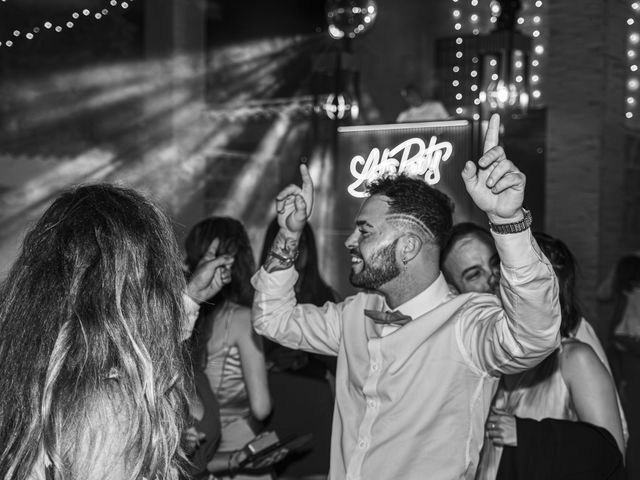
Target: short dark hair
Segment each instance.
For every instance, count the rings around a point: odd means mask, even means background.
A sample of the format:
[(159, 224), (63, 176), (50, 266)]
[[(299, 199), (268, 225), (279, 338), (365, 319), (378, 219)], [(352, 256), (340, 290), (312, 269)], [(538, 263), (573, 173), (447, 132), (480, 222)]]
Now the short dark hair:
[(442, 265), (450, 253), (452, 249), (458, 240), (469, 235), (474, 235), (481, 239), (486, 239), (490, 244), (494, 244), (494, 241), (488, 229), (472, 222), (461, 222), (454, 225), (452, 228), (447, 242), (441, 251), (440, 262)]
[(370, 195), (382, 195), (389, 198), (389, 213), (408, 215), (416, 219), (427, 227), (433, 235), (435, 242), (441, 250), (447, 243), (452, 227), (452, 220), (453, 204), (448, 196), (427, 184), (422, 180), (402, 174), (401, 175), (381, 177), (370, 184), (367, 190)]

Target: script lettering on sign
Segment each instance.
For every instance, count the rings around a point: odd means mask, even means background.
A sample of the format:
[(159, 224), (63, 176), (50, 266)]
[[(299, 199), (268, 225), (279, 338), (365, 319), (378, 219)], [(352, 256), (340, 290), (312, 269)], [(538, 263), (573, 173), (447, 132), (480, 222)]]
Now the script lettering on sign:
[(355, 197), (362, 198), (367, 196), (365, 188), (369, 183), (382, 176), (405, 173), (411, 176), (424, 176), (425, 181), (430, 185), (438, 184), (440, 177), (440, 163), (448, 160), (454, 151), (451, 142), (438, 142), (436, 137), (432, 136), (427, 146), (422, 138), (411, 138), (391, 149), (385, 148), (381, 154), (379, 148), (373, 148), (366, 159), (362, 156), (353, 157), (350, 164), (350, 170), (355, 181), (348, 186), (348, 192)]

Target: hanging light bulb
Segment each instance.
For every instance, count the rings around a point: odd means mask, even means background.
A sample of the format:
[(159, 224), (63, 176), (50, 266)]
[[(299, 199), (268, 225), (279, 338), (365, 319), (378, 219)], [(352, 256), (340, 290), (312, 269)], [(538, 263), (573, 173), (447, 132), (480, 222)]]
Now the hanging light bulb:
[(354, 38), (359, 35), (370, 29), (373, 25), (377, 16), (378, 10), (375, 0), (327, 0), (325, 7), (330, 36), (335, 39), (340, 39), (345, 37)]
[(480, 95), (480, 100), (483, 102), (487, 101), (492, 110), (510, 108), (519, 108), (524, 112), (528, 108), (529, 98), (528, 93), (515, 82), (506, 82), (502, 79), (492, 80), (487, 87), (485, 92)]
[(357, 100), (346, 92), (342, 92), (337, 95), (333, 93), (328, 94), (322, 97), (319, 104), (316, 108), (316, 113), (324, 112), (330, 120), (335, 120), (336, 119), (341, 120), (347, 118), (347, 117), (353, 120), (357, 119), (359, 114), (359, 106)]

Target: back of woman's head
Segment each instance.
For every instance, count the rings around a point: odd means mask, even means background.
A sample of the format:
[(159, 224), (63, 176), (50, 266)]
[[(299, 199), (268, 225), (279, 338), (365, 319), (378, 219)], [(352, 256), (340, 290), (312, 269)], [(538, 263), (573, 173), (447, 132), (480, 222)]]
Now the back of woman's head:
[[(184, 314), (181, 296), (184, 286), (176, 243), (167, 219), (161, 211), (132, 190), (103, 184), (80, 187), (62, 194), (52, 204), (25, 238), (22, 250), (2, 287), (0, 303), (0, 478), (25, 478), (38, 460), (44, 458), (63, 479), (68, 469), (89, 463), (87, 458), (73, 458), (69, 445), (70, 437), (92, 436), (90, 420), (98, 415), (95, 409), (125, 411), (125, 424), (115, 429), (122, 436), (117, 441), (126, 453), (129, 478), (170, 478), (175, 468), (184, 404), (184, 368), (179, 337)], [(94, 454), (101, 445), (94, 445)]]
[(562, 321), (560, 330), (563, 337), (568, 337), (574, 334), (582, 317), (581, 307), (578, 300), (576, 288), (577, 264), (573, 255), (567, 246), (560, 240), (545, 233), (539, 232), (535, 232), (534, 236), (542, 251), (551, 263), (558, 280)]
[(189, 271), (193, 272), (212, 242), (216, 237), (219, 241), (218, 255), (231, 255), (235, 258), (231, 271), (231, 282), (222, 289), (213, 300), (214, 304), (221, 300), (229, 300), (242, 305), (250, 307), (253, 300), (253, 289), (250, 283), (251, 276), (255, 273), (255, 263), (248, 235), (242, 223), (234, 218), (226, 217), (210, 217), (200, 222), (193, 227), (185, 240), (186, 262)]

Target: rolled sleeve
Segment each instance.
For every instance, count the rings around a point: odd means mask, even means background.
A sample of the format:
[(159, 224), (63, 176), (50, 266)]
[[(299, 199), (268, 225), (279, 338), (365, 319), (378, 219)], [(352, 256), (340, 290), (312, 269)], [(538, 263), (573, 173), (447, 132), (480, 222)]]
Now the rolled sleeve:
[(308, 304), (297, 304), (294, 291), (294, 286), (299, 275), (293, 268), (270, 273), (262, 268), (252, 277), (252, 284), (255, 290), (252, 319), (254, 328), (256, 332), (289, 348), (305, 350), (310, 352), (328, 355), (337, 355), (341, 338), (342, 305), (328, 302), (321, 307)]
[(560, 345), (559, 329), (561, 320), (557, 280), (552, 267), (536, 243), (530, 230), (515, 234), (503, 235), (493, 234), (501, 260), (500, 294), (502, 305), (494, 295), (477, 295), (468, 302), (459, 319), (458, 338), (465, 357), (478, 368), (493, 375), (508, 374), (532, 368)]

